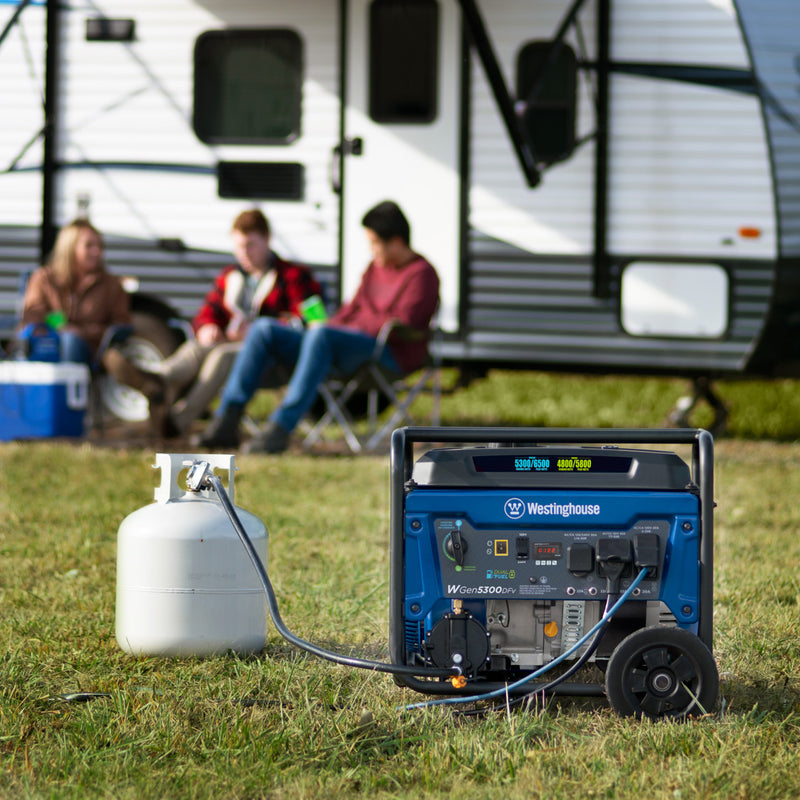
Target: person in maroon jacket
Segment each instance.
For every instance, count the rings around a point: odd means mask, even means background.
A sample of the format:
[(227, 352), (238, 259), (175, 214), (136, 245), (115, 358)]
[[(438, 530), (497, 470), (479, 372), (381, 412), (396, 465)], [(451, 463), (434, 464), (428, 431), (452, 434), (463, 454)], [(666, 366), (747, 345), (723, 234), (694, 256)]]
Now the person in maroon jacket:
[(410, 229), (407, 219), (395, 202), (385, 201), (368, 211), (362, 220), (373, 256), (353, 299), (341, 307), (327, 322), (314, 324), (301, 331), (278, 325), (269, 319), (257, 320), (251, 327), (224, 388), (216, 416), (197, 443), (209, 449), (237, 447), (239, 443), (239, 424), (246, 404), (260, 384), (265, 371), (278, 364), (294, 369), (284, 397), (266, 427), (249, 442), (247, 452), (279, 453), (287, 448), (291, 432), (313, 403), (320, 383), (333, 373), (350, 374), (373, 357), (379, 332), (387, 321), (396, 321), (423, 334), (419, 337), (390, 337), (381, 357), (382, 366), (399, 374), (406, 374), (421, 366), (427, 357), (427, 333), (439, 299), (439, 279), (433, 265), (410, 248)]
[(202, 305), (192, 321), (195, 338), (188, 341), (159, 366), (158, 373), (172, 396), (184, 395), (171, 406), (164, 427), (164, 435), (176, 435), (182, 433), (203, 413), (222, 387), (250, 326), (260, 316), (278, 317), (284, 322), (293, 317), (299, 322), (299, 305), (309, 297), (321, 294), (321, 288), (308, 269), (282, 260), (271, 249), (269, 223), (260, 210), (253, 209), (241, 212), (234, 221), (231, 234), (236, 262), (225, 267), (217, 276)]

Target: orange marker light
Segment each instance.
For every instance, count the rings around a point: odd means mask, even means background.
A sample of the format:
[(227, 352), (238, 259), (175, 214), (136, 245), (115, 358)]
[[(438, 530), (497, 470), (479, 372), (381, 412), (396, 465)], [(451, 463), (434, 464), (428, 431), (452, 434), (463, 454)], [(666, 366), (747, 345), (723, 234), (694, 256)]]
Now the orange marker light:
[(738, 232), (741, 238), (746, 238), (751, 239), (760, 238), (762, 232), (760, 228), (744, 226), (739, 228)]

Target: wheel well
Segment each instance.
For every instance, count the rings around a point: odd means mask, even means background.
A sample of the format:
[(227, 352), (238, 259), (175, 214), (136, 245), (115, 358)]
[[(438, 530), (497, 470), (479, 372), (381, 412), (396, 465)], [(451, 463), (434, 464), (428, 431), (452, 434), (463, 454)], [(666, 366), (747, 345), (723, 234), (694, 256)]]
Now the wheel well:
[(172, 318), (180, 318), (180, 314), (171, 306), (162, 300), (152, 295), (138, 292), (129, 293), (131, 311), (147, 313), (159, 318), (166, 322)]

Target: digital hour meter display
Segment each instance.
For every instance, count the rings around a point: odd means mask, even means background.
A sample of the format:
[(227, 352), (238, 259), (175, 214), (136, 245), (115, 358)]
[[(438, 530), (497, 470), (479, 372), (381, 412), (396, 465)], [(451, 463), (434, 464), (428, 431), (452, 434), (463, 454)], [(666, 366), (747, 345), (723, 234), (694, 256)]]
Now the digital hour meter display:
[(549, 543), (534, 543), (533, 548), (533, 557), (539, 559), (546, 558), (553, 559), (560, 558), (563, 554), (562, 542), (551, 542)]

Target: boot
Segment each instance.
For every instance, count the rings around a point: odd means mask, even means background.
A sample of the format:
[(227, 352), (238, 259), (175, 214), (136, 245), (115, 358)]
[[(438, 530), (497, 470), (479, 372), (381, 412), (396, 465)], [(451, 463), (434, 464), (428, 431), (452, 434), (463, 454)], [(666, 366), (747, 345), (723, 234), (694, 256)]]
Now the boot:
[(246, 453), (255, 453), (278, 454), (284, 452), (288, 447), (290, 437), (290, 433), (277, 422), (269, 421), (265, 428), (253, 437), (247, 444), (243, 450)]
[(221, 415), (215, 417), (207, 427), (205, 431), (192, 441), (193, 445), (206, 448), (210, 451), (222, 448), (238, 448), (240, 440), (239, 431), (239, 424), (245, 407), (234, 404), (229, 404), (224, 409)]

